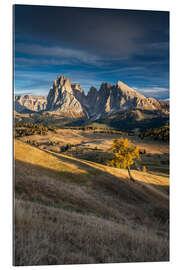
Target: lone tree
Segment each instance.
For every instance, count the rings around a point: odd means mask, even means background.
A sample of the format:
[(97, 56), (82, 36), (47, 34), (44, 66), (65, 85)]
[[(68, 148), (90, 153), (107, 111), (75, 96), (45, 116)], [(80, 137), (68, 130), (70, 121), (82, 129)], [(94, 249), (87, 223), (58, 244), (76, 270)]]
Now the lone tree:
[(114, 155), (113, 159), (108, 162), (108, 165), (115, 167), (120, 168), (128, 169), (128, 173), (130, 178), (130, 180), (135, 181), (133, 177), (132, 176), (130, 169), (131, 165), (132, 165), (135, 163), (135, 159), (139, 159), (140, 157), (139, 153), (139, 149), (137, 146), (133, 146), (130, 141), (127, 138), (125, 139), (124, 140), (122, 136), (120, 139), (113, 140), (113, 144), (110, 150)]

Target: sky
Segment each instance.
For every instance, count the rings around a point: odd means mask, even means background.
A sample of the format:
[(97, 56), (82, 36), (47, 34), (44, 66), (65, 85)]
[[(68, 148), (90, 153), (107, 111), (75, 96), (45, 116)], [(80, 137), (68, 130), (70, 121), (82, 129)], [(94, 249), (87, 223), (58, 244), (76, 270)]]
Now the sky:
[(148, 11), (132, 10), (110, 9), (84, 8), (58, 7), (22, 5), (14, 5), (14, 11), (14, 86), (15, 94), (20, 95), (20, 94), (47, 95), (50, 87), (58, 76), (63, 75), (67, 77), (70, 81), (79, 83), (86, 93), (92, 85), (98, 89), (102, 82), (108, 82), (114, 85), (118, 80), (122, 81), (141, 93), (148, 97), (150, 96), (161, 100), (165, 100), (169, 99), (169, 12), (163, 11)]

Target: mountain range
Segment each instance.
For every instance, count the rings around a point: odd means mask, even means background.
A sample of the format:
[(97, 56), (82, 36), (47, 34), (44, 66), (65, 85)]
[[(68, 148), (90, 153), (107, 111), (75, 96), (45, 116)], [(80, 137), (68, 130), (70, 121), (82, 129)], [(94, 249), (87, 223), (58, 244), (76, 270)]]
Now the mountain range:
[(70, 82), (67, 78), (62, 75), (56, 79), (50, 89), (47, 97), (43, 96), (23, 95), (25, 96), (15, 96), (14, 108), (16, 112), (22, 113), (29, 112), (29, 113), (46, 111), (72, 118), (84, 118), (94, 120), (105, 118), (115, 113), (127, 112), (135, 110), (161, 111), (167, 113), (168, 109), (168, 105), (153, 98), (148, 98), (133, 89), (124, 83), (118, 80), (115, 85), (111, 85), (108, 83), (102, 83), (99, 90), (92, 86), (86, 96), (86, 94), (79, 84)]

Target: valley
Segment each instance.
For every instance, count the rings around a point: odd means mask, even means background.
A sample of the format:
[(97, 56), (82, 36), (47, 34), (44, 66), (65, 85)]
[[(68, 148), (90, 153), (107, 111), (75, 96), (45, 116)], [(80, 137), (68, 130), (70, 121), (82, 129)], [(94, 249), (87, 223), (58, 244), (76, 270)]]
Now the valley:
[(20, 138), (20, 140), (27, 143), (35, 146), (43, 150), (51, 151), (57, 153), (62, 153), (79, 158), (104, 164), (105, 165), (112, 156), (109, 150), (112, 144), (112, 140), (116, 139), (122, 136), (131, 140), (131, 142), (139, 147), (141, 152), (142, 152), (140, 161), (138, 161), (138, 166), (134, 168), (141, 168), (141, 170), (144, 165), (151, 173), (165, 173), (168, 177), (169, 169), (169, 147), (168, 143), (156, 141), (152, 139), (146, 138), (142, 140), (136, 135), (132, 136), (122, 134), (110, 134), (106, 131), (102, 132), (102, 128), (101, 130), (90, 131), (92, 130), (87, 131), (72, 129), (57, 129), (54, 131), (48, 131), (48, 134), (43, 136), (39, 135), (24, 136)]

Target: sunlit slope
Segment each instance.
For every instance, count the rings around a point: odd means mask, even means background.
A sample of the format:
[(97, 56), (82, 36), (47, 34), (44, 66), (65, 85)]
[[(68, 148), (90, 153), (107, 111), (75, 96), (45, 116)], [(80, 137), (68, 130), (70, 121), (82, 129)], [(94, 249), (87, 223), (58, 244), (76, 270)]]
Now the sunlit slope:
[(57, 158), (49, 154), (29, 145), (18, 140), (15, 140), (15, 159), (29, 164), (41, 166), (43, 171), (43, 168), (54, 170), (58, 173), (68, 172), (72, 172), (76, 174), (81, 173), (87, 173), (84, 171), (79, 169), (76, 165), (69, 162), (69, 163), (62, 160), (61, 161)]
[(45, 152), (15, 139), (15, 198), (16, 246), (16, 265), (48, 264), (91, 263), (141, 261), (158, 261), (168, 260), (168, 208), (169, 204), (168, 195), (168, 178), (161, 177), (135, 171), (131, 172), (137, 181), (133, 183), (129, 182), (126, 170), (112, 168), (95, 163), (70, 157), (60, 154)]
[[(93, 167), (96, 171), (96, 169), (101, 173), (105, 173), (105, 172), (109, 173), (113, 176), (123, 179), (128, 179), (128, 174), (127, 170), (114, 168), (96, 163), (79, 159), (62, 154), (56, 153), (49, 151), (43, 151), (29, 145), (18, 140), (15, 140), (15, 159), (24, 162), (34, 165), (38, 165), (48, 169), (51, 169), (57, 171), (57, 173), (70, 172), (75, 175), (80, 173), (87, 174), (87, 172), (91, 172), (93, 174)], [(158, 185), (169, 186), (169, 178), (167, 177), (153, 175), (135, 170), (134, 169), (133, 174), (134, 178), (138, 181), (144, 182), (146, 183)]]
[(31, 179), (40, 182), (43, 186), (43, 181), (47, 181), (47, 179), (58, 180), (56, 184), (69, 183), (75, 185), (79, 188), (79, 183), (85, 188), (90, 188), (103, 192), (104, 188), (118, 192), (122, 195), (123, 199), (127, 195), (126, 201), (132, 201), (133, 196), (137, 201), (140, 195), (143, 199), (141, 200), (149, 198), (159, 199), (160, 201), (168, 199), (167, 191), (168, 191), (169, 180), (167, 177), (157, 176), (137, 171), (132, 171), (134, 178), (138, 181), (134, 184), (129, 182), (127, 170), (113, 168), (92, 162), (78, 159), (61, 154), (56, 154), (49, 152), (45, 152), (29, 145), (16, 140), (15, 145), (16, 175), (21, 174)]

